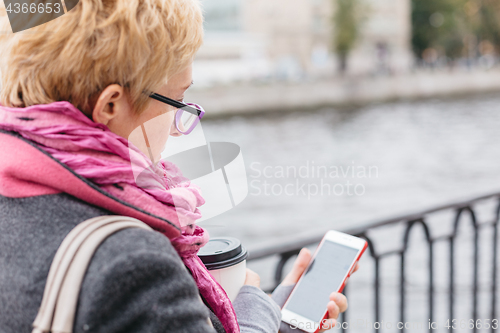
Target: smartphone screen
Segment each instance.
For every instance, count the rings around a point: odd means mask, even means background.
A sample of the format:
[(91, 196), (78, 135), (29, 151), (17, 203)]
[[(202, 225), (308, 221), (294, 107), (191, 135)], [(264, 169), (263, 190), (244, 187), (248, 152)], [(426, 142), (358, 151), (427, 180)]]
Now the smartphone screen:
[(291, 298), (286, 305), (286, 309), (313, 321), (319, 322), (325, 313), (330, 294), (339, 289), (343, 281), (358, 253), (359, 249), (354, 248), (336, 243), (331, 241), (325, 240), (296, 288)]

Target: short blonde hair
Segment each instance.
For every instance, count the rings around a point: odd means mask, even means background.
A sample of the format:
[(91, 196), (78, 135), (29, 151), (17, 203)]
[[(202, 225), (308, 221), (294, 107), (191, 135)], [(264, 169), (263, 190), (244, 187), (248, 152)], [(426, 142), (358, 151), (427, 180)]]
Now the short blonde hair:
[[(153, 91), (165, 84), (169, 77), (186, 68), (191, 63), (203, 40), (203, 17), (198, 0), (80, 0), (77, 6), (62, 17), (23, 32), (16, 33), (0, 31), (0, 67), (1, 77), (0, 104), (12, 107), (25, 107), (37, 104), (45, 104), (57, 101), (68, 101), (89, 116), (101, 91), (109, 85), (116, 83), (127, 89), (131, 104), (138, 114), (147, 108), (150, 100), (144, 90)], [(6, 15), (4, 9), (2, 17), (4, 25), (0, 29), (5, 28)]]

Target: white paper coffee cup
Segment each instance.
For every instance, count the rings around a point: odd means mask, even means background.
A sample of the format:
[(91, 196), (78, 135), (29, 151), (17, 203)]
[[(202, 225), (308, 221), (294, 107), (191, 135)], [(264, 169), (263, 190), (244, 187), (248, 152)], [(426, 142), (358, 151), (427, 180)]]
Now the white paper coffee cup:
[(231, 301), (233, 301), (244, 284), (246, 277), (246, 259), (248, 255), (246, 250), (238, 239), (231, 237), (214, 237), (198, 252), (198, 255), (217, 282), (222, 286)]

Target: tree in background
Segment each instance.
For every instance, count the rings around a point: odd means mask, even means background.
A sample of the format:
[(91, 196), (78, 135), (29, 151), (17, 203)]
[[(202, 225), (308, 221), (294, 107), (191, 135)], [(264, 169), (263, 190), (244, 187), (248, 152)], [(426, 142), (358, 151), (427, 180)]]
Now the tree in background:
[(479, 51), (494, 48), (500, 50), (500, 2), (496, 0), (412, 0), (412, 44), (414, 53), (418, 58), (426, 60), (440, 55), (453, 59), (464, 57), (473, 58), (479, 55)]
[(461, 56), (463, 48), (463, 39), (465, 28), (463, 13), (460, 13), (459, 9), (465, 0), (412, 0), (412, 44), (415, 55), (419, 58), (425, 58), (427, 52), (432, 49), (436, 50), (452, 58)]
[[(480, 41), (484, 42), (486, 41), (490, 43), (496, 48), (496, 52), (499, 53), (500, 51), (500, 2), (497, 0), (481, 0), (477, 6), (478, 8), (478, 13), (479, 21), (476, 27), (475, 33)], [(470, 4), (475, 2), (469, 1)]]
[(345, 73), (347, 66), (347, 60), (349, 52), (352, 50), (359, 36), (360, 10), (360, 0), (334, 0), (336, 9), (333, 19), (334, 33), (334, 39), (333, 41), (334, 49), (339, 58), (339, 71), (341, 74)]

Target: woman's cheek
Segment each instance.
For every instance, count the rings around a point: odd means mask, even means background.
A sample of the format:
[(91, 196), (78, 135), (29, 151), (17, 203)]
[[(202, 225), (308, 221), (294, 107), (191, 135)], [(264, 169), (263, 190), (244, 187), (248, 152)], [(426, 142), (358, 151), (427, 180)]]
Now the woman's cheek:
[(174, 121), (173, 112), (169, 112), (159, 117), (163, 119), (156, 119), (156, 138), (155, 143), (156, 141), (156, 146), (153, 150), (155, 156), (160, 156), (164, 150), (166, 146), (169, 135), (170, 135), (172, 126), (176, 127), (175, 126)]
[[(151, 117), (134, 130), (129, 138), (131, 142), (138, 146), (141, 151), (157, 162), (165, 148), (168, 137), (170, 135), (170, 131), (173, 120), (172, 112), (161, 114)], [(149, 156), (150, 152), (153, 156)]]

